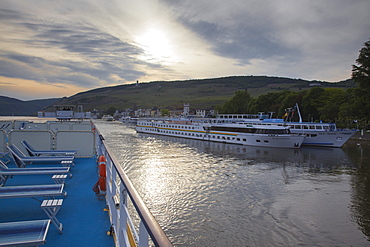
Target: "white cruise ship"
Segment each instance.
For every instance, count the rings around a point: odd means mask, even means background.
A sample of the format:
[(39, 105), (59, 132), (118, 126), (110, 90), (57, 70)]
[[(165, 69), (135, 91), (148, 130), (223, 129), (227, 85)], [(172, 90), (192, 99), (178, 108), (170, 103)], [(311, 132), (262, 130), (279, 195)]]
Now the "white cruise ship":
[(307, 122), (297, 121), (299, 122), (284, 121), (284, 119), (271, 118), (267, 115), (260, 115), (260, 118), (252, 117), (250, 116), (256, 116), (258, 115), (240, 114), (222, 114), (224, 115), (219, 115), (216, 121), (219, 122), (230, 122), (237, 123), (242, 122), (248, 124), (252, 124), (255, 126), (283, 126), (290, 127), (291, 133), (301, 134), (305, 136), (305, 138), (302, 145), (313, 146), (338, 147), (342, 147), (355, 133), (356, 135), (357, 130), (342, 129), (338, 129), (334, 123), (311, 122)]
[(207, 121), (199, 121), (187, 119), (139, 119), (135, 130), (140, 133), (156, 134), (160, 135), (180, 137), (199, 140), (219, 142), (236, 144), (253, 146), (268, 147), (295, 148), (299, 148), (304, 140), (304, 136), (299, 134), (292, 134), (289, 127), (284, 126), (262, 125), (255, 125), (242, 122), (236, 123), (210, 123)]

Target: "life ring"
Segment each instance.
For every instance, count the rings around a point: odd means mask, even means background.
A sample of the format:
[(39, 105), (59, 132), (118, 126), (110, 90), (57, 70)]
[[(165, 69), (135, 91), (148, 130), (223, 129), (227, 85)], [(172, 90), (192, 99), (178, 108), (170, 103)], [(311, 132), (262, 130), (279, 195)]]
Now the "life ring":
[(100, 155), (98, 159), (99, 172), (99, 176), (98, 184), (101, 192), (102, 191), (106, 191), (106, 159), (104, 155)]

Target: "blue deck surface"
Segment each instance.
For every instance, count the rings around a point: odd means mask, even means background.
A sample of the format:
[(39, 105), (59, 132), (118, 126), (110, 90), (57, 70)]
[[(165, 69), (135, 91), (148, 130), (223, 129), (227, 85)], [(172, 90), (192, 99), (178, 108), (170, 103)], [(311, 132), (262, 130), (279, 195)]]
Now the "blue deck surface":
[[(112, 236), (107, 235), (110, 225), (108, 212), (104, 211), (105, 205), (105, 200), (98, 200), (92, 190), (93, 185), (97, 182), (96, 161), (96, 157), (92, 158), (79, 158), (75, 159), (75, 166), (71, 167), (72, 178), (67, 178), (65, 184), (65, 190), (68, 196), (64, 198), (63, 204), (56, 217), (63, 225), (63, 234), (60, 234), (53, 224), (50, 225), (49, 232), (46, 238), (47, 242), (45, 246), (51, 246), (55, 247), (64, 246), (114, 246), (114, 241)], [(30, 198), (12, 198), (10, 199), (0, 199), (0, 222), (26, 221), (30, 220), (49, 219), (41, 207), (41, 202), (44, 198), (38, 198), (40, 201)], [(40, 184), (54, 184), (50, 175), (19, 175), (9, 179), (4, 186), (17, 185)], [(15, 165), (9, 162), (8, 167), (15, 167)], [(30, 165), (26, 167), (38, 167), (38, 165)], [(55, 164), (50, 166), (61, 167)], [(40, 165), (42, 168), (46, 165)]]

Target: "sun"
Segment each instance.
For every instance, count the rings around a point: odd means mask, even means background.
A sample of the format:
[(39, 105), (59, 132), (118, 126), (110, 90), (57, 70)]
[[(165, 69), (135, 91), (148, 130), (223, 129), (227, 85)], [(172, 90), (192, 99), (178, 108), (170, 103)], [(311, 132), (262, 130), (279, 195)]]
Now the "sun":
[(174, 46), (170, 43), (169, 37), (162, 31), (158, 29), (152, 28), (146, 31), (142, 34), (135, 40), (144, 51), (144, 55), (143, 59), (150, 60), (154, 60), (154, 61), (163, 63), (176, 61), (173, 49)]

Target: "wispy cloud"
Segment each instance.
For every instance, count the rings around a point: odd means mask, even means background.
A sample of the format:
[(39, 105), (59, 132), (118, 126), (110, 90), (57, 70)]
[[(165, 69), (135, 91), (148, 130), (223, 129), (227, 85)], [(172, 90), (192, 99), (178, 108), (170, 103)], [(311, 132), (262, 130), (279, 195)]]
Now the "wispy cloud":
[[(171, 80), (253, 74), (290, 77), (317, 80), (339, 81), (350, 77), (351, 66), (355, 61), (363, 44), (369, 37), (370, 24), (369, 17), (370, 2), (362, 0), (347, 1), (341, 0), (320, 1), (316, 0), (287, 0), (283, 1), (263, 0), (240, 1), (202, 0), (197, 1), (183, 0), (140, 0), (136, 1), (120, 0), (103, 1), (99, 0), (77, 0), (72, 2), (44, 1), (18, 1), (2, 0), (0, 4), (0, 19), (2, 26), (0, 30), (0, 76), (7, 78), (30, 80), (43, 84), (63, 86), (70, 89), (70, 94), (76, 93), (76, 89), (86, 89), (138, 81)], [(46, 97), (62, 96), (57, 92), (51, 92)], [(1, 88), (2, 94), (6, 95), (6, 88)]]

